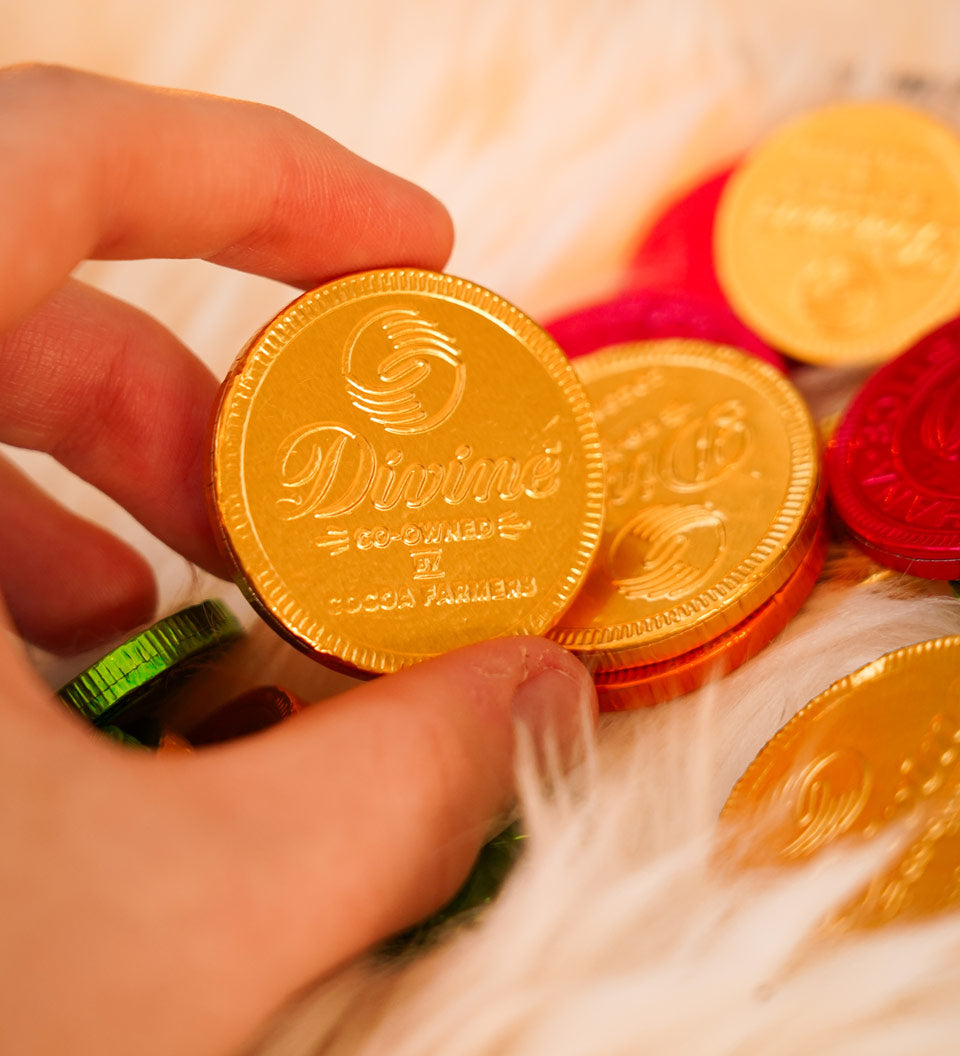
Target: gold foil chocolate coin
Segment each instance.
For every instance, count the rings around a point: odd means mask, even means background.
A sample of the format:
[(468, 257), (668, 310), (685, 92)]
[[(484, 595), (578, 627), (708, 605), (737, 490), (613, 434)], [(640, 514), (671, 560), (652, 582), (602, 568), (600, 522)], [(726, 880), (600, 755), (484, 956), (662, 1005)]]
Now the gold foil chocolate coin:
[(797, 569), (776, 593), (733, 628), (720, 634), (702, 646), (670, 660), (595, 674), (600, 711), (611, 711), (655, 705), (697, 689), (709, 680), (721, 678), (758, 654), (784, 629), (797, 612), (813, 588), (822, 567), (826, 548), (826, 533), (821, 529)]
[(740, 823), (751, 833), (747, 861), (758, 864), (803, 860), (842, 836), (870, 837), (894, 821), (908, 824), (908, 847), (894, 862), (883, 869), (841, 914), (843, 925), (876, 925), (898, 916), (917, 916), (960, 903), (960, 636), (927, 641), (889, 653), (839, 681), (809, 703), (769, 741), (734, 788), (722, 813), (725, 820)]
[(715, 248), (718, 277), (733, 308), (742, 319), (776, 347), (809, 362), (829, 364), (867, 363), (883, 360), (908, 347), (916, 338), (960, 312), (960, 141), (950, 130), (917, 111), (890, 103), (862, 102), (834, 105), (806, 115), (776, 132), (737, 170), (724, 189), (716, 217)]
[(733, 627), (779, 590), (807, 555), (819, 525), (819, 466), (817, 434), (801, 397), (776, 369), (732, 348), (698, 341), (665, 340), (614, 347), (576, 362), (594, 408), (606, 464), (607, 494), (606, 518), (598, 556), (578, 597), (549, 636), (582, 657), (594, 670), (609, 671), (677, 657)]
[(295, 644), (335, 664), (384, 673), (459, 646), (498, 635), (542, 633), (559, 617), (582, 580), (599, 540), (603, 497), (602, 464), (595, 424), (580, 382), (558, 347), (537, 325), (497, 295), (459, 278), (419, 270), (399, 269), (356, 274), (311, 291), (284, 310), (247, 346), (224, 383), (214, 426), (211, 496), (223, 543), (237, 568), (241, 585), (264, 617)]

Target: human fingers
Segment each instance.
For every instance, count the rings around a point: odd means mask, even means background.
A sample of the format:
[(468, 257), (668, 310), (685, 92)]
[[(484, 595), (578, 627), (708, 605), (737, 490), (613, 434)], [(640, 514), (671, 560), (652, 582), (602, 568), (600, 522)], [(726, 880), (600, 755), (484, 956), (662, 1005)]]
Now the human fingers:
[(27, 66), (0, 70), (0, 202), (7, 203), (0, 231), (0, 269), (14, 280), (0, 284), (0, 330), (25, 314), (62, 283), (77, 262), (85, 258), (198, 257), (307, 287), (335, 274), (384, 265), (443, 266), (453, 235), (448, 214), (428, 192), (367, 162), (296, 118), (273, 108), (210, 96), (147, 88), (63, 68)]
[(0, 590), (6, 598), (14, 626), (28, 641), (55, 652), (74, 653), (98, 644), (152, 618), (156, 600), (156, 586), (148, 563), (130, 547), (96, 525), (69, 512), (31, 482), (6, 460), (0, 458), (0, 492), (3, 496), (3, 515), (0, 519)]
[[(192, 799), (216, 810), (206, 821), (228, 848), (236, 881), (223, 904), (224, 922), (278, 938), (256, 973), (258, 986), (269, 976), (276, 999), (283, 999), (305, 980), (431, 912), (451, 897), (463, 880), (494, 819), (511, 806), (514, 793), (515, 721), (526, 727), (542, 750), (568, 760), (596, 715), (596, 697), (590, 677), (580, 663), (554, 644), (535, 638), (511, 638), (474, 645), (373, 682), (315, 706), (270, 731), (200, 755), (196, 768), (180, 767), (203, 785)], [(278, 878), (282, 878), (284, 898), (276, 898)]]
[(144, 312), (71, 279), (21, 323), (0, 336), (0, 441), (44, 451), (121, 503), (156, 536), (194, 562), (219, 575), (229, 574), (213, 537), (203, 497), (207, 431), (218, 384), (208, 369), (169, 331)]
[[(81, 726), (41, 708), (0, 709), (0, 754), (31, 795), (0, 800), (0, 821), (12, 812), (14, 841), (0, 865), (0, 891), (19, 912), (0, 919), (0, 937), (20, 969), (0, 993), (5, 1035), (16, 1051), (65, 1053), (78, 1036), (97, 1053), (188, 1056), (243, 1051), (273, 1013), (311, 979), (440, 905), (457, 889), (494, 818), (512, 803), (515, 722), (525, 724), (541, 745), (552, 739), (567, 754), (597, 706), (586, 670), (556, 645), (536, 639), (505, 639), (469, 647), (319, 704), (269, 731), (190, 755), (152, 755), (81, 738)], [(111, 1016), (103, 1017), (99, 999), (109, 980)], [(52, 993), (57, 994), (57, 1016), (42, 1016)], [(23, 749), (32, 741), (46, 746), (35, 760)], [(161, 995), (165, 1015), (154, 1015)]]

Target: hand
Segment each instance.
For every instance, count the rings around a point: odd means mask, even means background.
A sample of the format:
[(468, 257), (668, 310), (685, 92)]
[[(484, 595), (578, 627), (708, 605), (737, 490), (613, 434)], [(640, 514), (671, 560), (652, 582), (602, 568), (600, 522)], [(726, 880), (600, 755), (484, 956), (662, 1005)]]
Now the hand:
[[(112, 744), (65, 712), (25, 663), (12, 632), (0, 636), (0, 946), (4, 951), (0, 1003), (5, 1049), (40, 1054), (231, 1053), (249, 1041), (273, 1011), (308, 981), (441, 905), (461, 883), (493, 817), (511, 804), (515, 719), (567, 752), (596, 705), (589, 677), (563, 650), (537, 639), (506, 639), (470, 647), (332, 699), (261, 735), (187, 756), (147, 755)], [(427, 193), (367, 163), (286, 114), (250, 104), (145, 89), (63, 70), (27, 68), (0, 72), (0, 198), (5, 208), (0, 233), (0, 441), (43, 449), (120, 501), (154, 533), (208, 570), (223, 572), (203, 507), (201, 479), (205, 431), (217, 383), (204, 367), (157, 321), (67, 277), (84, 257), (195, 256), (307, 286), (340, 272), (397, 264), (441, 267), (450, 246), (450, 219)], [(155, 592), (148, 567), (127, 545), (64, 510), (4, 463), (0, 576), (14, 625), (33, 640), (52, 647), (77, 647), (150, 616)]]

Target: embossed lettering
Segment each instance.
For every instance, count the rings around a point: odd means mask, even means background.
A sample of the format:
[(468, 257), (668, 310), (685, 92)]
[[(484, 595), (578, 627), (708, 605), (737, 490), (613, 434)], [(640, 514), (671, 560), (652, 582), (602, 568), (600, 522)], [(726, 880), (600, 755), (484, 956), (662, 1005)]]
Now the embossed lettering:
[(555, 493), (560, 486), (562, 444), (556, 441), (524, 459), (503, 455), (497, 457), (475, 456), (471, 444), (460, 445), (448, 463), (404, 463), (404, 453), (392, 448), (380, 462), (368, 440), (341, 425), (320, 422), (289, 436), (280, 449), (281, 483), (287, 493), (277, 500), (287, 520), (311, 514), (318, 519), (338, 516), (367, 501), (383, 513), (397, 508), (422, 509), (437, 499), (454, 506), (470, 500), (488, 503), (493, 497), (512, 502), (524, 495), (533, 499), (544, 499)]
[(496, 488), (496, 493), (506, 501), (515, 500), (523, 492), (520, 483), (520, 468), (516, 459), (508, 457), (493, 458), (481, 457), (472, 462), (464, 473), (459, 485), (443, 497), (447, 502), (454, 505), (461, 503), (469, 496), (481, 502), (488, 501)]
[(442, 549), (412, 550), (410, 555), (414, 565), (413, 580), (430, 580), (443, 578), (444, 573), (440, 568), (440, 562), (442, 555)]
[(927, 269), (936, 272), (942, 271), (950, 262), (958, 231), (952, 226), (930, 221), (921, 222), (907, 217), (898, 217), (875, 211), (869, 203), (852, 203), (846, 207), (819, 202), (766, 198), (757, 203), (757, 217), (775, 230), (807, 231), (819, 235), (841, 235), (848, 236), (876, 251), (890, 256), (892, 265)]
[(286, 520), (294, 520), (310, 514), (328, 517), (340, 515), (356, 507), (362, 500), (373, 478), (375, 463), (373, 448), (366, 439), (343, 426), (333, 423), (319, 423), (290, 434), (280, 449), (281, 484), (287, 493), (276, 500)]
[(706, 414), (681, 426), (664, 447), (661, 474), (665, 482), (673, 490), (681, 492), (695, 491), (714, 482), (728, 470), (742, 461), (749, 450), (749, 431), (746, 420), (746, 409), (741, 400), (731, 399), (712, 406)]
[(444, 581), (430, 584), (422, 601), (425, 607), (442, 606), (458, 606), (466, 604), (494, 602), (533, 597), (537, 594), (538, 589), (535, 577), (508, 578), (498, 578), (450, 582)]
[(532, 498), (545, 498), (554, 493), (559, 486), (560, 461), (558, 457), (562, 446), (558, 443), (522, 463), (510, 456), (502, 456), (498, 458), (480, 457), (470, 461), (472, 449), (468, 444), (459, 449), (455, 461), (457, 478), (444, 493), (444, 500), (454, 506), (469, 498), (483, 502), (487, 501), (495, 494), (505, 501), (512, 501), (525, 494)]
[(649, 500), (660, 483), (676, 494), (689, 494), (711, 486), (725, 473), (741, 465), (753, 450), (746, 408), (742, 401), (734, 398), (714, 404), (705, 414), (694, 417), (692, 405), (676, 402), (663, 404), (656, 417), (639, 422), (604, 446), (608, 501), (615, 507)]
[(907, 523), (917, 523), (937, 512), (943, 504), (939, 500), (928, 498), (916, 492), (896, 479), (888, 484), (889, 476), (871, 477), (867, 483), (875, 486), (881, 484), (885, 485), (875, 499), (880, 508), (895, 514)]
[[(385, 549), (396, 543), (406, 547), (436, 546), (452, 542), (482, 542), (497, 535), (501, 538), (514, 540), (531, 527), (530, 521), (521, 521), (513, 511), (506, 511), (494, 519), (485, 517), (417, 522), (406, 522), (397, 527), (379, 526), (354, 528), (352, 539), (356, 550)], [(317, 545), (336, 549), (336, 553), (350, 549), (350, 533), (345, 529), (328, 529), (324, 538)]]
[(657, 368), (639, 372), (624, 384), (601, 398), (594, 406), (594, 416), (598, 425), (664, 385), (666, 376)]
[(903, 759), (900, 766), (901, 777), (894, 794), (894, 801), (900, 808), (938, 792), (944, 783), (948, 774), (956, 765), (960, 756), (960, 726), (954, 716), (939, 712), (931, 720), (915, 753)]
[(385, 613), (406, 610), (416, 606), (416, 599), (410, 587), (397, 587), (371, 591), (367, 593), (340, 597), (333, 597), (328, 600), (328, 610), (332, 616)]
[(443, 476), (443, 467), (434, 462), (426, 466), (413, 462), (401, 470), (397, 469), (403, 458), (402, 452), (394, 448), (386, 454), (383, 465), (378, 467), (370, 490), (371, 501), (378, 510), (389, 511), (402, 502), (408, 508), (415, 509), (424, 507), (440, 492)]

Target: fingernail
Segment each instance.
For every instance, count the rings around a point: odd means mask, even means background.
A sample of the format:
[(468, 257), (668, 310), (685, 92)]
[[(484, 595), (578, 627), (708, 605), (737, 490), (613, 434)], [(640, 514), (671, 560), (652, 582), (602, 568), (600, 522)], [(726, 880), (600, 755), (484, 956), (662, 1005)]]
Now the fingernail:
[(580, 743), (585, 724), (594, 722), (597, 710), (595, 689), (586, 670), (577, 668), (570, 671), (548, 667), (521, 683), (513, 697), (513, 714), (530, 732), (536, 745), (542, 749), (551, 744), (557, 747), (561, 760), (568, 760), (571, 752)]

